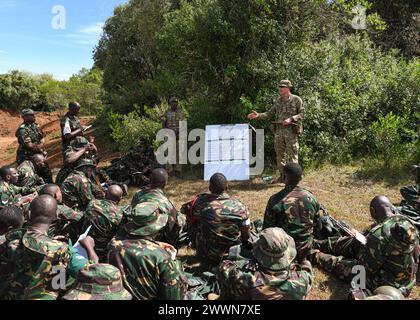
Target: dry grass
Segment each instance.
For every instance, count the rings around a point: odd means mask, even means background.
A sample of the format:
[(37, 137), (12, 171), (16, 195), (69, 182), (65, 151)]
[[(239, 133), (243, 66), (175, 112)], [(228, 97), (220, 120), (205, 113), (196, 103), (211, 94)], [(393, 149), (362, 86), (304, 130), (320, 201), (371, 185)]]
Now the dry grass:
[[(301, 185), (314, 193), (320, 202), (324, 204), (332, 215), (347, 222), (352, 226), (360, 230), (370, 226), (369, 206), (370, 200), (376, 195), (387, 195), (393, 203), (400, 202), (399, 188), (403, 185), (411, 184), (409, 180), (405, 178), (398, 179), (390, 184), (388, 180), (379, 181), (361, 180), (356, 173), (357, 168), (353, 166), (336, 167), (332, 166), (326, 166), (306, 173)], [(249, 207), (252, 219), (263, 218), (265, 207), (270, 196), (283, 188), (280, 184), (268, 184), (260, 178), (254, 178), (251, 182), (231, 182), (229, 193), (243, 202)], [(315, 267), (315, 281), (308, 298), (315, 300), (329, 300), (346, 299), (349, 286), (336, 278), (320, 270)], [(208, 183), (187, 173), (187, 177), (182, 180), (172, 178), (166, 190), (166, 194), (174, 203), (177, 208), (194, 197), (198, 193), (207, 192)], [(180, 258), (190, 267), (199, 267), (199, 263), (194, 258), (194, 250), (185, 248), (179, 251)], [(410, 299), (420, 299), (420, 288), (416, 287), (410, 295)], [(136, 191), (131, 189), (130, 196)]]

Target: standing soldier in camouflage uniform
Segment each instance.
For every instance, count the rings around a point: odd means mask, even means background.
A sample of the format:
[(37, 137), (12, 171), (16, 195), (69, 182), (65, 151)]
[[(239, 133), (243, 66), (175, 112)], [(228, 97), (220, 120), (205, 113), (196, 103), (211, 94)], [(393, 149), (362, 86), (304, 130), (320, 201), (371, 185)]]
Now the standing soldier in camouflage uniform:
[[(280, 82), (279, 89), (281, 97), (275, 100), (274, 104), (268, 112), (262, 113), (258, 113), (255, 111), (248, 115), (249, 120), (250, 119), (272, 120), (274, 125), (275, 141), (275, 147), (277, 158), (277, 165), (281, 176), (285, 164), (288, 162), (298, 163), (298, 158), (299, 146), (298, 137), (303, 131), (302, 123), (304, 111), (304, 106), (301, 98), (295, 95), (291, 94), (290, 89), (293, 86), (289, 80), (281, 80)], [(281, 177), (279, 182), (283, 182)]]
[(90, 202), (86, 209), (84, 216), (84, 230), (91, 225), (93, 225), (89, 234), (95, 239), (95, 248), (101, 262), (103, 261), (107, 261), (108, 248), (108, 244), (112, 238), (116, 235), (119, 226), (123, 217), (123, 211), (126, 207), (118, 205), (122, 198), (123, 194), (123, 190), (117, 185), (112, 185), (107, 190), (105, 199), (101, 200), (94, 200)]
[(63, 203), (68, 206), (79, 211), (84, 211), (89, 203), (91, 201), (95, 199), (93, 192), (93, 185), (91, 179), (91, 177), (96, 166), (92, 160), (87, 159), (83, 159), (77, 167), (75, 171), (69, 175), (63, 183), (61, 188), (63, 196)]
[[(45, 149), (45, 135), (41, 129), (36, 123), (35, 120), (36, 120), (34, 111), (30, 109), (24, 109), (21, 114), (24, 122), (20, 125), (16, 132), (16, 135), (19, 145), (17, 152), (17, 164), (20, 165), (23, 161), (31, 159), (31, 156), (37, 153), (42, 154), (46, 157), (47, 153)], [(42, 177), (46, 183), (52, 183), (52, 174), (49, 167), (47, 162), (45, 162), (45, 166), (37, 173)]]
[[(9, 270), (14, 270), (6, 294), (7, 299), (20, 300), (53, 300), (57, 299), (59, 293), (59, 289), (52, 286), (53, 278), (57, 275), (52, 266), (61, 266), (65, 270), (67, 275), (76, 275), (81, 268), (85, 267), (88, 261), (82, 257), (75, 251), (70, 249), (66, 243), (51, 239), (46, 234), (51, 222), (56, 219), (57, 203), (51, 196), (43, 195), (36, 198), (30, 205), (31, 216), (27, 228), (14, 230), (12, 234), (9, 233), (7, 239), (7, 248), (2, 258), (10, 263)], [(94, 251), (94, 245), (92, 237), (88, 237), (81, 241), (81, 245), (86, 249), (91, 260), (97, 261), (97, 257)]]
[(165, 169), (159, 168), (152, 171), (150, 179), (151, 179), (151, 183), (149, 187), (145, 187), (135, 194), (132, 200), (131, 206), (134, 208), (137, 204), (145, 202), (151, 202), (156, 204), (164, 215), (168, 215), (168, 220), (167, 225), (163, 229), (158, 239), (165, 242), (175, 245), (179, 239), (180, 235), (184, 228), (186, 223), (184, 215), (178, 212), (173, 204), (166, 196), (163, 191), (168, 182), (168, 175)]
[(179, 136), (179, 121), (185, 121), (185, 116), (183, 112), (178, 105), (179, 101), (176, 97), (172, 97), (169, 102), (170, 104), (170, 109), (166, 112), (162, 118), (162, 122), (163, 128), (168, 129), (174, 130), (177, 139), (176, 144), (176, 162), (173, 167), (174, 164), (168, 164), (167, 169), (169, 174), (172, 174), (174, 166), (175, 168), (175, 175), (180, 178), (182, 177), (182, 166), (179, 162), (180, 153)]
[(68, 291), (63, 298), (63, 300), (131, 300), (132, 298), (131, 294), (124, 288), (121, 273), (117, 268), (109, 264), (93, 264), (89, 265), (78, 273), (77, 280), (75, 287)]
[(31, 158), (31, 160), (26, 160), (19, 165), (17, 169), (18, 177), (18, 185), (21, 187), (31, 188), (44, 185), (45, 183), (44, 181), (37, 173), (45, 167), (45, 157), (41, 154), (34, 154)]
[(219, 267), (218, 279), (221, 286), (221, 299), (254, 300), (300, 300), (305, 299), (311, 288), (313, 280), (313, 276), (311, 263), (308, 260), (301, 264), (297, 264), (293, 262), (296, 256), (295, 244), (293, 238), (288, 235), (280, 228), (269, 228), (262, 231), (259, 238), (252, 246), (253, 259), (247, 259), (240, 257), (229, 256), (226, 260), (222, 261)]
[(156, 241), (155, 238), (166, 225), (168, 220), (168, 215), (162, 213), (156, 204), (145, 202), (135, 206), (128, 218), (128, 220), (121, 228), (117, 236), (109, 243), (109, 262), (119, 268), (123, 276), (126, 289), (132, 294), (134, 299), (139, 300), (181, 300), (186, 291), (185, 277), (180, 262), (176, 260), (176, 249), (170, 245), (166, 243)]
[(81, 106), (78, 102), (70, 102), (68, 106), (68, 112), (60, 119), (60, 123), (62, 138), (62, 147), (63, 159), (64, 157), (64, 153), (67, 148), (73, 139), (79, 136), (83, 136), (84, 132), (86, 128), (85, 126), (81, 125), (79, 118), (76, 116), (79, 114)]
[[(18, 180), (18, 175), (16, 169), (10, 166), (6, 166), (1, 168), (0, 169), (0, 175), (2, 179), (0, 182), (0, 207), (4, 206), (13, 205), (22, 205), (26, 200), (30, 201), (34, 197), (33, 193), (37, 190), (34, 188), (20, 187), (16, 185)], [(28, 195), (28, 197), (21, 197), (25, 195)]]
[(216, 173), (211, 177), (209, 185), (210, 194), (203, 194), (198, 196), (192, 201), (191, 205), (185, 214), (187, 215), (189, 237), (198, 254), (203, 261), (212, 265), (216, 265), (220, 263), (221, 259), (227, 255), (230, 247), (247, 242), (250, 236), (250, 224), (248, 208), (240, 201), (232, 198), (227, 194), (228, 184), (226, 177), (220, 173)]
[(270, 198), (267, 205), (264, 217), (263, 228), (276, 227), (283, 228), (294, 240), (296, 244), (297, 256), (299, 262), (305, 259), (312, 248), (314, 238), (313, 233), (314, 225), (313, 221), (320, 208), (320, 206), (315, 196), (311, 193), (298, 185), (302, 177), (302, 169), (299, 164), (293, 163), (288, 163), (284, 168), (285, 188)]
[(373, 290), (379, 286), (388, 285), (400, 289), (403, 294), (407, 296), (416, 283), (416, 275), (419, 252), (419, 235), (417, 230), (407, 218), (401, 215), (394, 215), (387, 219), (381, 224), (373, 228), (367, 236), (367, 243), (361, 248), (359, 257), (356, 259), (347, 259), (342, 256), (336, 256), (319, 252), (318, 250), (313, 250), (311, 254), (313, 262), (325, 270), (333, 273), (343, 280), (350, 282), (353, 276), (352, 272), (352, 268), (357, 265), (365, 266), (366, 274), (366, 286), (368, 290)]
[(62, 194), (61, 190), (57, 185), (53, 184), (49, 184), (44, 186), (41, 190), (39, 194), (42, 195), (49, 195), (53, 197), (57, 202), (57, 220), (52, 222), (48, 230), (48, 236), (53, 237), (61, 236), (72, 241), (72, 243), (75, 243), (82, 231), (81, 220), (83, 216), (83, 212), (76, 211), (67, 206), (62, 203)]

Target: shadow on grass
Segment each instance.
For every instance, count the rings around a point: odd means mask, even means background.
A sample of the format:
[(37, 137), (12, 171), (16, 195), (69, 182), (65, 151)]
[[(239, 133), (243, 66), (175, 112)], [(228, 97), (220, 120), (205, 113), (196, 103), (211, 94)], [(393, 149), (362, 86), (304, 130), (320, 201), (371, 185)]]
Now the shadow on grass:
[(376, 183), (381, 182), (385, 183), (388, 187), (397, 186), (407, 182), (412, 177), (411, 172), (411, 167), (407, 165), (400, 164), (400, 165), (387, 166), (384, 164), (374, 160), (370, 161), (366, 159), (360, 166), (358, 170), (352, 175), (352, 179), (355, 183), (368, 181)]

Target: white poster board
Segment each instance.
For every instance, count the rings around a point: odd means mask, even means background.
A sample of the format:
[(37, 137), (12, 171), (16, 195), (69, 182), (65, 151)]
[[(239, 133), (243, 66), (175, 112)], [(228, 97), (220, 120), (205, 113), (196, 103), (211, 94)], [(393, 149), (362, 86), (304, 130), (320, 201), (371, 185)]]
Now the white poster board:
[(249, 180), (250, 173), (249, 162), (249, 128), (248, 124), (238, 124), (234, 125), (212, 125), (206, 126), (205, 159), (204, 180), (208, 181), (214, 173), (220, 172), (224, 174), (229, 181), (238, 181)]

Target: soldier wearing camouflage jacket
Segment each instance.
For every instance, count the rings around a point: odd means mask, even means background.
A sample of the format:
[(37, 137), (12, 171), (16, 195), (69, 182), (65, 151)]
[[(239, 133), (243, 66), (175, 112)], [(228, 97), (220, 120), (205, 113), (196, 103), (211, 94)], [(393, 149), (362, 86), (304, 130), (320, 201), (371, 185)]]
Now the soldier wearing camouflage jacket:
[[(6, 263), (2, 264), (9, 273), (5, 272), (6, 276), (10, 279), (9, 286), (6, 293), (6, 298), (16, 300), (53, 300), (57, 299), (60, 289), (53, 286), (53, 280), (57, 272), (54, 267), (62, 267), (66, 274), (74, 276), (81, 268), (85, 267), (88, 262), (85, 258), (81, 257), (75, 250), (69, 247), (66, 243), (55, 240), (47, 236), (47, 231), (50, 225), (56, 218), (57, 203), (54, 198), (48, 195), (42, 195), (33, 200), (30, 206), (31, 215), (27, 228), (14, 230), (7, 234), (6, 250), (0, 258)], [(93, 258), (93, 249), (92, 245), (82, 241), (81, 243), (88, 252), (89, 258)]]
[(161, 188), (156, 187), (154, 188), (150, 187), (146, 187), (142, 189), (133, 197), (131, 205), (133, 208), (138, 204), (145, 202), (150, 202), (154, 203), (158, 206), (162, 213), (168, 216), (168, 222), (164, 229), (162, 230), (158, 239), (167, 243), (176, 244), (177, 241), (185, 225), (185, 218), (182, 214), (178, 212), (173, 204), (166, 196)]
[(84, 218), (84, 230), (92, 224), (90, 234), (95, 240), (95, 249), (99, 257), (100, 261), (106, 261), (108, 252), (108, 244), (116, 234), (119, 226), (123, 217), (123, 211), (126, 207), (117, 205), (114, 201), (106, 199), (101, 200), (97, 199), (90, 202), (85, 211)]
[(230, 247), (236, 245), (241, 244), (243, 240), (241, 230), (250, 224), (248, 208), (240, 201), (231, 197), (225, 192), (220, 194), (204, 194), (195, 199), (192, 209), (192, 215), (189, 222), (192, 226), (190, 234), (190, 238), (199, 255), (207, 261), (209, 260), (213, 263), (219, 263), (222, 258), (227, 255)]
[(92, 160), (85, 159), (76, 167), (76, 171), (69, 175), (63, 183), (61, 187), (63, 196), (63, 203), (72, 208), (80, 211), (84, 211), (89, 203), (91, 201), (95, 199), (93, 192), (93, 187), (91, 179), (92, 174), (95, 167), (96, 167)]
[[(253, 255), (253, 259), (246, 259), (230, 254), (226, 260), (222, 261), (219, 267), (218, 279), (221, 286), (221, 298), (226, 299), (251, 300), (300, 300), (305, 298), (311, 289), (313, 278), (312, 268), (310, 262), (306, 261), (300, 265), (293, 262), (296, 256), (296, 251), (293, 238), (289, 236), (281, 228), (269, 228), (262, 231), (258, 240), (254, 243), (252, 251)], [(231, 253), (235, 252), (235, 247), (232, 247)]]
[(298, 185), (302, 177), (302, 169), (299, 164), (292, 163), (288, 163), (284, 168), (283, 174), (285, 178), (285, 188), (278, 193), (272, 196), (269, 200), (266, 208), (264, 217), (263, 228), (275, 227), (279, 227), (285, 230), (294, 240), (296, 245), (298, 261), (306, 258), (312, 248), (314, 238), (313, 233), (314, 226), (313, 222), (315, 216), (319, 210), (320, 206), (316, 198), (312, 193)]
[(84, 126), (80, 122), (79, 118), (77, 116), (79, 113), (81, 107), (79, 103), (75, 102), (70, 102), (69, 105), (68, 112), (60, 119), (60, 123), (62, 138), (62, 145), (63, 159), (64, 157), (64, 153), (67, 148), (73, 139), (79, 136), (83, 136)]
[[(0, 168), (1, 173), (0, 190), (0, 206), (16, 205), (17, 206), (22, 205), (26, 198), (30, 200), (32, 193), (37, 190), (34, 188), (20, 187), (16, 185), (18, 180), (18, 175), (16, 169), (9, 166)], [(28, 197), (21, 197), (24, 195), (28, 195)]]
[(157, 205), (153, 203), (144, 202), (139, 204), (134, 208), (129, 216), (127, 221), (121, 228), (118, 234), (109, 244), (109, 262), (119, 268), (123, 276), (126, 289), (132, 294), (134, 300), (181, 300), (186, 291), (186, 279), (179, 261), (176, 260), (176, 249), (167, 243), (159, 242), (154, 239), (167, 224), (168, 215), (162, 214)]
[(38, 175), (35, 168), (33, 163), (29, 160), (26, 160), (20, 164), (17, 169), (18, 175), (19, 176), (18, 181), (18, 185), (22, 187), (31, 188), (38, 186), (41, 186), (45, 184), (44, 180)]
[(298, 95), (291, 94), (290, 89), (293, 86), (289, 80), (281, 80), (279, 86), (280, 97), (275, 100), (271, 109), (264, 113), (258, 113), (255, 111), (247, 116), (249, 119), (272, 120), (275, 138), (275, 145), (277, 165), (281, 174), (287, 162), (298, 163), (299, 142), (298, 140), (299, 136), (303, 131), (302, 121), (304, 116), (304, 107), (302, 99)]
[(48, 230), (48, 236), (52, 238), (57, 236), (61, 236), (67, 239), (71, 239), (74, 244), (83, 229), (81, 225), (81, 221), (84, 215), (84, 213), (73, 209), (63, 204), (57, 204), (57, 219), (53, 222)]
[(394, 215), (372, 229), (367, 236), (367, 244), (361, 248), (359, 259), (347, 259), (342, 256), (335, 256), (316, 251), (311, 254), (315, 263), (319, 264), (322, 268), (335, 274), (341, 279), (350, 281), (354, 275), (351, 273), (353, 266), (358, 265), (364, 266), (366, 270), (366, 283), (368, 289), (373, 290), (379, 286), (388, 285), (399, 289), (408, 294), (415, 284), (419, 252), (419, 235), (417, 230), (407, 218), (401, 215)]

